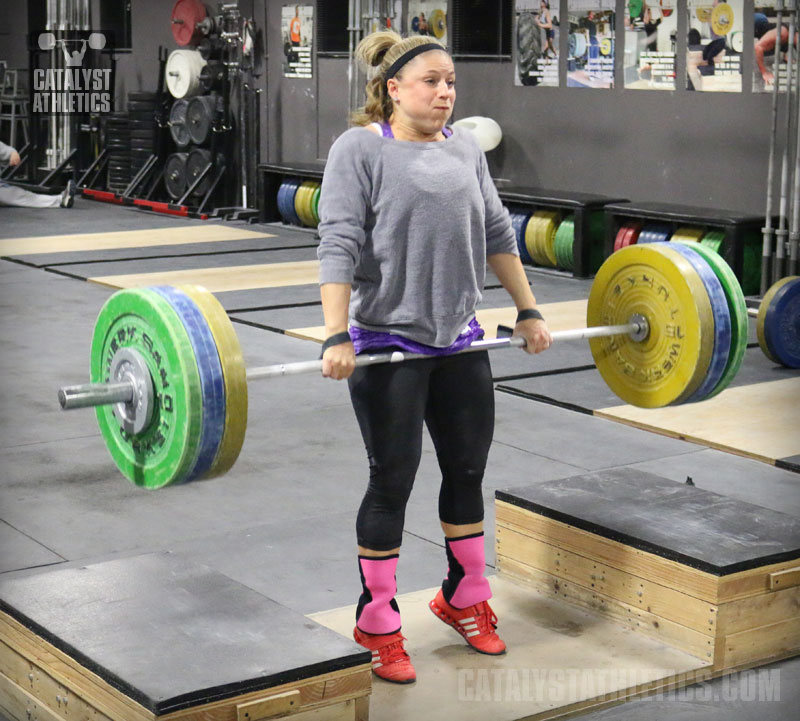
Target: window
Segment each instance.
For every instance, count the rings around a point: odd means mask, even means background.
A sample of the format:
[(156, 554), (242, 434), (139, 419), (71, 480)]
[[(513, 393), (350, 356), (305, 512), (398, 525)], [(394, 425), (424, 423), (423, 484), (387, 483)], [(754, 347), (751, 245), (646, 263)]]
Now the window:
[(324, 53), (349, 53), (349, 35), (348, 31), (349, 9), (349, 0), (318, 0), (316, 9), (317, 15), (317, 33), (319, 45), (318, 51)]
[(513, 7), (513, 0), (451, 0), (450, 5), (449, 29), (452, 33), (451, 47), (453, 56), (511, 56), (512, 21)]
[(101, 0), (100, 7), (100, 31), (109, 38), (109, 45), (116, 51), (132, 49), (131, 26), (131, 0)]

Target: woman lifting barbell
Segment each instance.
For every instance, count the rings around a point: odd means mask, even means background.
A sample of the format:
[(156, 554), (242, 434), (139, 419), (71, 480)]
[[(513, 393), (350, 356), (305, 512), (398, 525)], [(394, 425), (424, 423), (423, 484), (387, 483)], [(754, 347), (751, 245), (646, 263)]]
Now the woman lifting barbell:
[[(492, 182), (484, 154), (468, 131), (446, 127), (456, 97), (454, 63), (441, 44), (421, 36), (403, 38), (391, 30), (367, 35), (356, 49), (359, 62), (373, 70), (365, 105), (330, 150), (321, 191), (319, 235), (320, 283), (327, 338), (323, 346), (323, 374), (334, 379), (348, 379), (351, 398), (366, 447), (371, 474), (357, 518), (358, 560), (363, 590), (357, 606), (355, 640), (373, 652), (373, 672), (386, 680), (407, 684), (415, 680), (415, 671), (403, 646), (395, 576), (402, 538), (405, 508), (420, 460), (423, 423), (429, 428), (442, 475), (438, 506), (449, 565), (448, 574), (430, 607), (437, 616), (456, 629), (478, 652), (504, 654), (505, 645), (495, 632), (497, 620), (487, 603), (492, 594), (484, 574), (483, 502), (481, 485), (494, 427), (493, 387), (488, 353), (451, 354), (484, 335), (475, 318), (488, 263), (519, 309), (515, 333), (525, 338), (527, 351), (534, 354), (549, 347), (551, 339), (518, 256), (514, 230)], [(355, 368), (355, 354), (377, 349), (399, 349), (426, 353), (431, 357), (411, 364), (387, 364)]]

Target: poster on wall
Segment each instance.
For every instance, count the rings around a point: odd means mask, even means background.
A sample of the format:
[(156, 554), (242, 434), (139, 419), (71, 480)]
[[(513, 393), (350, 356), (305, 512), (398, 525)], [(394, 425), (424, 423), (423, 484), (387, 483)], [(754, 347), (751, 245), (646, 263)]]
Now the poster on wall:
[(281, 11), (281, 27), (284, 53), (283, 68), (284, 78), (313, 78), (312, 59), (313, 29), (313, 6), (307, 5), (284, 5)]
[(555, 11), (551, 11), (550, 0), (516, 0), (516, 51), (515, 86), (541, 86), (558, 87), (559, 83), (558, 69), (559, 23), (557, 15), (557, 2), (552, 3), (556, 6)]
[(625, 7), (625, 28), (623, 70), (625, 87), (631, 89), (672, 90), (676, 89), (676, 82), (677, 0), (628, 0)]
[(785, 93), (787, 84), (787, 57), (789, 29), (789, 19), (785, 12), (782, 16), (781, 27), (781, 48), (776, 55), (777, 27), (777, 2), (756, 2), (753, 18), (754, 37), (753, 92), (772, 92), (774, 83), (774, 69), (777, 57), (779, 69), (779, 90)]
[(407, 27), (409, 35), (429, 35), (446, 45), (448, 44), (447, 27), (447, 18), (448, 4), (447, 0), (409, 0), (407, 14)]
[(743, 11), (743, 0), (687, 0), (687, 89), (708, 92), (742, 92)]
[(616, 0), (568, 0), (569, 32), (567, 66), (567, 87), (600, 88), (605, 89), (614, 87), (614, 22)]

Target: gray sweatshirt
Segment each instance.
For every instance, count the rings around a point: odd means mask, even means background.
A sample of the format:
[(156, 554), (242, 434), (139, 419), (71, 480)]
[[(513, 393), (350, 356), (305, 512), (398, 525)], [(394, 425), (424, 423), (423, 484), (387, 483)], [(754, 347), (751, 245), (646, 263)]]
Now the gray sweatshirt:
[(363, 128), (351, 128), (334, 142), (328, 157), (321, 190), (319, 235), (320, 283), (351, 283), (350, 324), (370, 330), (394, 333), (434, 347), (446, 347), (453, 343), (473, 316), (484, 285), (487, 256), (498, 253), (518, 254), (515, 236), (507, 210), (502, 205), (488, 171), (485, 155), (469, 132), (456, 127), (451, 137), (439, 142), (409, 142), (385, 138)]

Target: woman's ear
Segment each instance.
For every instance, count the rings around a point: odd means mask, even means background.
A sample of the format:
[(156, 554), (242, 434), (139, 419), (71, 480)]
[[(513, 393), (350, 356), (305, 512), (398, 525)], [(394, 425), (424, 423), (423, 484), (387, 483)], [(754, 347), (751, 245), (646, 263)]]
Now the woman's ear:
[(396, 78), (390, 78), (387, 82), (387, 89), (389, 97), (395, 100), (397, 95), (398, 85)]

